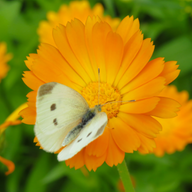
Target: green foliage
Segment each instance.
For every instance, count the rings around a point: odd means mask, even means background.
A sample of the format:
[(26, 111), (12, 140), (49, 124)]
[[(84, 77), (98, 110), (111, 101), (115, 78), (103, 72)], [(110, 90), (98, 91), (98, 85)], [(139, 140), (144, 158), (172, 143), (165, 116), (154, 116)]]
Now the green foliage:
[[(71, 169), (62, 162), (57, 162), (55, 154), (49, 154), (37, 148), (33, 142), (34, 135), (33, 130), (33, 126), (23, 124), (6, 129), (6, 134), (0, 136), (0, 155), (6, 158), (13, 160), (16, 166), (15, 170), (10, 176), (5, 176), (6, 167), (0, 163), (0, 192), (50, 192), (54, 191), (63, 192), (71, 191), (94, 192), (102, 191), (106, 192), (110, 191), (119, 192), (118, 188), (119, 176), (116, 167), (110, 167), (105, 164), (98, 168), (96, 172), (91, 171), (88, 175), (84, 175), (80, 170)], [(127, 15), (132, 15), (140, 20), (141, 28), (144, 34), (145, 38), (151, 38), (156, 46), (153, 58), (159, 57), (165, 57), (165, 61), (176, 60), (180, 66), (181, 74), (174, 83), (180, 91), (185, 89), (192, 96), (192, 36), (192, 29), (191, 25), (192, 13), (192, 1), (170, 0), (101, 0), (105, 8), (105, 13), (115, 17), (122, 18)], [(21, 104), (26, 101), (26, 95), (30, 90), (21, 80), (23, 71), (27, 70), (24, 61), (30, 53), (35, 53), (39, 43), (37, 33), (39, 22), (46, 19), (46, 13), (50, 10), (57, 11), (62, 3), (68, 4), (69, 0), (65, 1), (59, 0), (52, 1), (50, 0), (10, 1), (0, 0), (0, 42), (5, 41), (8, 46), (8, 52), (13, 54), (13, 59), (9, 62), (10, 70), (6, 78), (1, 81), (0, 88), (0, 107), (1, 111), (0, 120), (0, 124), (3, 123), (7, 116)], [(143, 155), (136, 153), (126, 155), (126, 159), (130, 172), (136, 183), (136, 192), (188, 192), (192, 190), (192, 149), (190, 144), (184, 151), (176, 153), (159, 158), (152, 155)], [(90, 2), (92, 6), (98, 1), (96, 0)]]

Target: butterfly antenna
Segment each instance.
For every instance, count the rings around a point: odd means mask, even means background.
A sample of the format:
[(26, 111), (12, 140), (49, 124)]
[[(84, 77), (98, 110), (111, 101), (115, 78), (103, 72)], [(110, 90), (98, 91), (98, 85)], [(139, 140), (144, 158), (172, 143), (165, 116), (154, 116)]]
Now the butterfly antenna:
[(98, 68), (98, 106), (100, 102), (100, 68)]
[(122, 102), (120, 103), (129, 102), (135, 102), (137, 100), (130, 100), (126, 101), (117, 101), (107, 102), (100, 106), (103, 106), (107, 104), (115, 103), (119, 103)]

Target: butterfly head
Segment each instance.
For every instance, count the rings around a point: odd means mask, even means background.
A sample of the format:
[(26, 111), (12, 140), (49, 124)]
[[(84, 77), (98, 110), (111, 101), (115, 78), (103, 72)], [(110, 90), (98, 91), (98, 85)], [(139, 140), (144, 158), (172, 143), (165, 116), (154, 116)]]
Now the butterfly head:
[(95, 105), (94, 109), (96, 113), (101, 112), (102, 111), (101, 106), (100, 104), (96, 105)]

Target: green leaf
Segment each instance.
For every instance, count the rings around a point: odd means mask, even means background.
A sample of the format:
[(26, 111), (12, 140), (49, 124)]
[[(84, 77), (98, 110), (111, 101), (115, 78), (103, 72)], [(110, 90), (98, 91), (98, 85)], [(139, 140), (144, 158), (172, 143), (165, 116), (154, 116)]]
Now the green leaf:
[(47, 187), (43, 181), (42, 180), (43, 176), (44, 178), (46, 174), (47, 174), (49, 170), (50, 162), (48, 159), (48, 154), (47, 153), (42, 151), (41, 155), (37, 161), (38, 162), (34, 162), (34, 166), (30, 174), (25, 187), (25, 192), (42, 192), (47, 191)]
[(7, 34), (7, 31), (9, 27), (11, 27), (13, 22), (19, 13), (20, 8), (21, 6), (21, 2), (19, 1), (0, 1), (0, 19), (1, 23), (0, 28), (0, 38), (1, 38), (5, 36), (6, 38)]
[(60, 164), (58, 161), (58, 165), (57, 165), (50, 171), (49, 172), (43, 179), (43, 181), (42, 179), (43, 183), (47, 184), (57, 180), (61, 178), (66, 175), (67, 175), (68, 171), (64, 162), (60, 162)]

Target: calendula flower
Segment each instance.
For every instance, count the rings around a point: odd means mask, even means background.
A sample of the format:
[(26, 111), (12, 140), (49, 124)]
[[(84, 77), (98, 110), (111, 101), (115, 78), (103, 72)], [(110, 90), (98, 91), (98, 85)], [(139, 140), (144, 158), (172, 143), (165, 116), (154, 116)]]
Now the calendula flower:
[(52, 35), (52, 29), (59, 25), (60, 24), (66, 25), (67, 23), (68, 22), (75, 18), (77, 18), (85, 24), (87, 17), (95, 15), (100, 17), (103, 20), (107, 21), (113, 27), (111, 28), (116, 28), (120, 21), (120, 19), (116, 18), (113, 19), (109, 16), (104, 16), (104, 11), (103, 6), (99, 3), (97, 3), (92, 9), (88, 1), (71, 1), (68, 6), (66, 5), (62, 5), (57, 13), (52, 11), (51, 11), (47, 13), (47, 17), (48, 21), (41, 21), (37, 32), (39, 36), (40, 42), (47, 43), (54, 45), (55, 45), (55, 42)]
[[(139, 28), (139, 21), (127, 16), (120, 23), (115, 32), (109, 24), (96, 17), (88, 17), (87, 22), (83, 23), (78, 19), (68, 22), (66, 26), (62, 25), (53, 30), (53, 38), (55, 42), (55, 46), (42, 43), (39, 48), (36, 54), (30, 54), (26, 63), (30, 71), (25, 71), (23, 79), (26, 85), (33, 90), (27, 95), (28, 99), (28, 107), (22, 111), (23, 122), (29, 124), (35, 124), (36, 118), (36, 99), (38, 88), (42, 85), (49, 82), (57, 82), (68, 86), (80, 93), (86, 100), (91, 108), (98, 104), (98, 82), (100, 85), (100, 103), (103, 104), (109, 101), (121, 101), (103, 105), (102, 110), (108, 115), (108, 124), (105, 129), (103, 134), (84, 148), (78, 153), (70, 159), (66, 160), (66, 164), (76, 169), (85, 165), (90, 170), (95, 170), (105, 162), (110, 166), (116, 165), (123, 161), (125, 153), (131, 153), (136, 150), (148, 152), (152, 151), (155, 146), (154, 139), (161, 129), (161, 124), (152, 116), (163, 117), (174, 117), (176, 114), (178, 103), (170, 98), (158, 96), (164, 87), (178, 76), (179, 72), (175, 61), (164, 62), (163, 58), (159, 58), (149, 61), (154, 50), (154, 46), (150, 39), (144, 39)], [(100, 81), (98, 81), (98, 68), (100, 68)], [(133, 102), (125, 102), (131, 100)]]
[[(18, 120), (19, 116), (20, 118), (19, 112), (28, 106), (27, 105), (26, 103), (24, 104), (23, 104), (19, 107), (6, 119), (4, 123), (0, 125), (0, 138), (8, 126), (17, 125), (21, 123), (21, 120)], [(1, 162), (7, 166), (8, 170), (5, 174), (7, 175), (13, 172), (15, 168), (15, 166), (13, 162), (4, 158), (0, 156), (0, 162)], [(1, 142), (0, 144), (1, 146)]]
[(6, 43), (2, 42), (0, 44), (0, 81), (5, 77), (9, 69), (9, 65), (8, 67), (7, 63), (12, 57), (12, 55), (11, 54), (7, 54), (7, 48)]
[(159, 156), (163, 156), (165, 152), (170, 154), (175, 152), (176, 151), (180, 151), (184, 149), (187, 144), (192, 142), (192, 100), (188, 100), (189, 96), (187, 91), (178, 92), (176, 87), (172, 85), (173, 86), (168, 86), (161, 92), (160, 96), (164, 97), (168, 97), (177, 101), (181, 104), (180, 110), (177, 117), (165, 119), (155, 118), (161, 123), (162, 127), (162, 131), (157, 136), (155, 139), (156, 144), (156, 148), (154, 150), (155, 155)]

